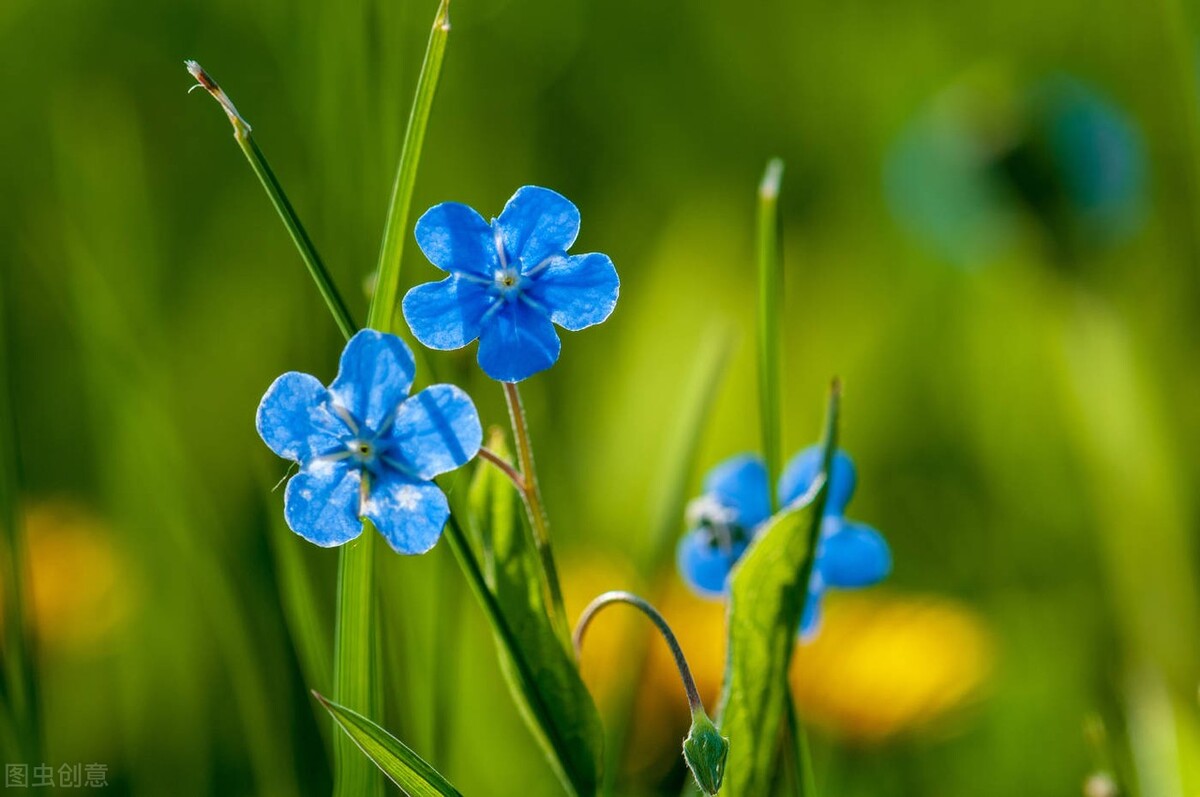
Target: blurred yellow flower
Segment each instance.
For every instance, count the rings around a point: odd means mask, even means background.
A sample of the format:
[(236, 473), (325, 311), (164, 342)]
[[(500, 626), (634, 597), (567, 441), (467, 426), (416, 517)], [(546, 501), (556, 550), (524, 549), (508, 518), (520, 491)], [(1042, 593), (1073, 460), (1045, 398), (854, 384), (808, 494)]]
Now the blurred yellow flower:
[[(980, 692), (991, 671), (993, 639), (981, 617), (962, 603), (941, 596), (905, 595), (883, 590), (829, 596), (820, 631), (813, 642), (797, 646), (790, 677), (799, 710), (805, 720), (836, 737), (855, 743), (879, 742), (906, 731), (917, 730), (957, 710)], [(667, 646), (650, 642), (647, 667), (640, 689), (629, 764), (636, 772), (653, 773), (674, 762), (679, 739), (687, 729), (688, 708)], [(674, 578), (655, 602), (678, 636), (706, 706), (715, 711), (725, 664), (725, 602), (699, 599)]]
[(101, 520), (77, 504), (64, 501), (48, 501), (30, 505), (23, 514), (29, 581), (27, 586), (34, 631), (42, 645), (53, 648), (85, 649), (105, 640), (129, 613), (132, 592), (124, 560), (115, 546), (111, 532)]
[(813, 641), (797, 648), (789, 678), (800, 710), (806, 720), (840, 737), (862, 742), (879, 741), (911, 729), (918, 729), (953, 712), (979, 693), (990, 673), (993, 653), (992, 638), (980, 616), (958, 601), (932, 596), (907, 596), (886, 592), (841, 595), (829, 601), (822, 629)]

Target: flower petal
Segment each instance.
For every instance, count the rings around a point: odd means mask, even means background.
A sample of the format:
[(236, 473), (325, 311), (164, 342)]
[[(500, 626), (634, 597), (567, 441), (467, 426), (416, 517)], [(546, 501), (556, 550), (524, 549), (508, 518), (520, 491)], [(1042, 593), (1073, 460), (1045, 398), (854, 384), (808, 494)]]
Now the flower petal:
[(470, 397), (459, 388), (451, 385), (440, 384), (426, 388), (404, 402), (399, 409), (391, 435), (405, 467), (412, 475), (427, 480), (466, 464), (477, 454), (482, 443), (482, 429), (476, 409)]
[(518, 190), (508, 202), (495, 223), (506, 252), (508, 263), (513, 266), (519, 259), (522, 272), (535, 268), (547, 257), (564, 254), (574, 242), (580, 228), (580, 214), (575, 205), (555, 191), (537, 186), (524, 186)]
[(431, 208), (420, 217), (415, 228), (415, 237), (420, 248), (433, 265), (447, 272), (476, 274), (491, 279), (499, 264), (493, 228), (475, 210), (464, 204), (455, 202), (445, 202)]
[(285, 494), (285, 519), (292, 530), (309, 541), (324, 547), (340, 545), (359, 536), (363, 530), (358, 510), (360, 501), (361, 473), (358, 469), (348, 467), (345, 461), (334, 461), (318, 459), (304, 468), (289, 481)]
[(844, 589), (865, 587), (878, 583), (888, 575), (891, 569), (891, 555), (887, 543), (879, 532), (866, 524), (844, 522), (838, 531), (822, 540), (818, 564), (823, 579), (830, 586)]
[(705, 492), (715, 497), (719, 504), (734, 510), (738, 515), (733, 521), (749, 533), (770, 516), (770, 499), (766, 469), (761, 459), (754, 455), (744, 454), (729, 459), (715, 466), (706, 476), (704, 484)]
[(357, 422), (374, 432), (380, 431), (386, 421), (390, 421), (402, 401), (406, 398), (415, 373), (413, 356), (407, 345), (397, 336), (368, 329), (364, 329), (355, 334), (347, 344), (342, 354), (338, 375), (330, 387), (334, 399), (352, 415)]
[(677, 547), (677, 567), (685, 582), (697, 593), (703, 596), (715, 597), (727, 593), (728, 577), (733, 567), (746, 549), (747, 545), (745, 541), (735, 543), (730, 546), (714, 544), (712, 533), (705, 529), (698, 529), (683, 536)]
[(463, 347), (478, 337), (483, 316), (494, 299), (488, 295), (487, 286), (459, 275), (452, 275), (440, 281), (416, 286), (407, 293), (402, 302), (403, 314), (414, 336), (425, 346), (439, 350), (450, 350)]
[[(822, 445), (813, 445), (801, 451), (790, 460), (779, 480), (779, 496), (781, 504), (786, 506), (805, 495), (815, 480), (821, 466)], [(826, 516), (842, 516), (853, 494), (856, 484), (856, 470), (849, 456), (839, 449), (834, 455), (830, 486), (824, 512)]]
[(345, 425), (329, 409), (329, 392), (314, 376), (290, 371), (277, 378), (264, 394), (256, 414), (256, 428), (267, 446), (280, 457), (299, 462), (304, 462), (341, 446), (341, 440), (347, 432)]
[(552, 257), (542, 270), (531, 276), (530, 296), (547, 309), (553, 322), (569, 330), (575, 331), (603, 322), (612, 312), (617, 301), (619, 290), (619, 279), (611, 259), (603, 254), (594, 253), (574, 256)]
[(523, 301), (514, 301), (500, 308), (484, 326), (481, 332), (478, 359), (480, 366), (490, 378), (503, 382), (518, 382), (550, 367), (557, 361), (562, 346), (552, 323), (542, 312), (531, 307)]
[(435, 545), (441, 534), (450, 513), (448, 502), (441, 490), (432, 482), (411, 478), (393, 470), (386, 470), (371, 482), (367, 499), (363, 504), (363, 515), (371, 521), (397, 553), (412, 555), (424, 553)]

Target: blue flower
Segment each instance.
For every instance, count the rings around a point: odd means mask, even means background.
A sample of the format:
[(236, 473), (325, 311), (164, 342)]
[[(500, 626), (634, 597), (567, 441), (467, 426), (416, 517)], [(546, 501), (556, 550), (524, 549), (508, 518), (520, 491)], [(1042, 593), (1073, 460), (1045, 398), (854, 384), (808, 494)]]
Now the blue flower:
[(552, 366), (558, 359), (561, 344), (554, 324), (575, 332), (606, 320), (618, 299), (619, 279), (609, 256), (599, 254), (566, 255), (579, 232), (580, 212), (569, 200), (546, 188), (525, 186), (516, 191), (498, 218), (489, 223), (472, 208), (452, 201), (434, 206), (418, 220), (415, 232), (418, 244), (432, 264), (450, 275), (441, 281), (415, 286), (403, 299), (403, 313), (415, 337), (425, 346), (440, 350), (459, 349), (479, 338), (478, 362), (487, 375), (500, 382), (518, 382)]
[(437, 384), (408, 397), (415, 371), (412, 353), (399, 337), (365, 329), (351, 339), (342, 353), (338, 375), (328, 389), (311, 375), (294, 372), (283, 374), (269, 387), (257, 410), (257, 431), (273, 453), (299, 463), (300, 470), (290, 481), (285, 492), (285, 517), (292, 531), (318, 545), (331, 548), (360, 536), (364, 519), (370, 520), (397, 553), (416, 554), (427, 552), (437, 541), (450, 514), (446, 497), (431, 479), (465, 464), (477, 454), (482, 442), (481, 424), (471, 399), (457, 387)]
[[(727, 593), (729, 574), (756, 534), (772, 515), (766, 470), (760, 458), (753, 455), (739, 455), (716, 466), (705, 479), (703, 494), (688, 506), (688, 521), (691, 531), (681, 539), (677, 552), (677, 564), (686, 582), (701, 595), (716, 597)], [(869, 586), (882, 580), (891, 570), (890, 550), (881, 535), (870, 526), (846, 520), (843, 515), (855, 488), (856, 474), (852, 461), (839, 449), (834, 458), (817, 551), (800, 633), (808, 638), (818, 626), (821, 598), (828, 587), (847, 589)], [(821, 469), (821, 446), (812, 446), (798, 453), (788, 464), (779, 480), (779, 501), (786, 507), (807, 494)]]

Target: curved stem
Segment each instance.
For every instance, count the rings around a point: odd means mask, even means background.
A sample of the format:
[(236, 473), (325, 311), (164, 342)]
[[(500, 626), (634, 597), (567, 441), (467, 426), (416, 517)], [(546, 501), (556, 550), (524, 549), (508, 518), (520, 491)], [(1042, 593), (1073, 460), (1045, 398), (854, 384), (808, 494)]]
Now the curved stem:
[(520, 493), (524, 494), (525, 490), (525, 482), (520, 472), (501, 456), (487, 447), (481, 447), (479, 451), (480, 458), (484, 459), (501, 471), (515, 486)]
[(503, 384), (517, 447), (523, 496), (549, 594), (551, 621), (561, 634), (566, 637), (566, 614), (549, 535), (549, 526), (541, 496), (535, 468), (531, 442), (523, 405), (517, 384), (507, 382)]
[(662, 635), (672, 653), (685, 689), (690, 708), (693, 714), (704, 711), (701, 699), (693, 677), (682, 650), (670, 626), (658, 611), (649, 603), (635, 594), (625, 591), (611, 591), (602, 594), (596, 598), (584, 609), (574, 631), (573, 642), (577, 657), (580, 655), (583, 637), (591, 621), (600, 610), (614, 603), (626, 603), (638, 609), (650, 619)]

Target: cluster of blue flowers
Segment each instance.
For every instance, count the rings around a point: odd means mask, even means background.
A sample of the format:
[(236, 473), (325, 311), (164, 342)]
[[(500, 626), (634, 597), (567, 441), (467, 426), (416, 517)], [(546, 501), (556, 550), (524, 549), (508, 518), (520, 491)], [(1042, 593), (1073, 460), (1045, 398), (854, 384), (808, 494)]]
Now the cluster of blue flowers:
[[(677, 550), (677, 565), (686, 582), (700, 595), (719, 598), (728, 592), (730, 572), (772, 514), (767, 471), (761, 459), (753, 455), (738, 455), (716, 466), (706, 475), (703, 494), (689, 505), (688, 520), (692, 530), (681, 540)], [(821, 599), (827, 588), (851, 589), (872, 585), (884, 579), (891, 570), (890, 551), (884, 538), (870, 526), (845, 519), (844, 514), (855, 488), (857, 477), (853, 462), (839, 449), (833, 458), (816, 557), (801, 627), (802, 636), (811, 637), (819, 623)], [(815, 445), (798, 453), (788, 464), (778, 482), (779, 502), (785, 507), (806, 496), (820, 472), (822, 449)]]
[[(364, 329), (347, 342), (336, 378), (327, 388), (314, 376), (292, 372), (279, 377), (265, 393), (257, 413), (257, 430), (273, 452), (300, 465), (285, 492), (285, 518), (295, 533), (320, 546), (338, 546), (358, 537), (368, 519), (400, 554), (421, 554), (436, 545), (450, 512), (446, 497), (432, 479), (466, 464), (481, 450), (481, 422), (470, 398), (456, 386), (435, 384), (409, 397), (415, 371), (413, 353), (397, 336)], [(526, 185), (515, 193), (498, 218), (489, 222), (465, 204), (442, 203), (425, 212), (416, 225), (416, 240), (431, 263), (449, 275), (440, 281), (416, 286), (405, 296), (402, 309), (414, 336), (427, 347), (443, 350), (462, 348), (478, 338), (478, 362), (486, 374), (501, 382), (520, 382), (557, 362), (561, 346), (554, 324), (575, 331), (604, 321), (615, 308), (620, 284), (611, 260), (603, 254), (567, 255), (579, 231), (580, 213), (570, 201), (548, 189)], [(704, 494), (689, 506), (690, 531), (679, 544), (678, 565), (687, 582), (702, 594), (720, 596), (727, 591), (730, 571), (772, 513), (766, 467), (758, 457), (742, 455), (726, 461), (708, 473)], [(877, 583), (891, 570), (888, 546), (875, 529), (843, 518), (857, 479), (852, 462), (840, 450), (835, 457), (802, 632), (809, 635), (817, 625), (821, 597), (827, 587), (852, 588)], [(820, 471), (820, 449), (815, 446), (802, 451), (786, 467), (777, 490), (782, 506), (806, 494)]]
[[(452, 385), (434, 385), (409, 398), (415, 372), (413, 354), (398, 336), (363, 329), (346, 344), (336, 380), (327, 388), (314, 376), (293, 372), (279, 377), (266, 392), (257, 412), (257, 430), (272, 452), (301, 466), (285, 492), (285, 517), (292, 531), (320, 546), (338, 546), (358, 537), (369, 519), (399, 554), (421, 554), (435, 545), (450, 515), (446, 497), (431, 479), (468, 463), (481, 449), (482, 430), (476, 409), (467, 394)], [(456, 349), (479, 339), (478, 361), (485, 372), (497, 381), (518, 382), (555, 364), (561, 347), (553, 324), (575, 331), (604, 321), (615, 308), (620, 283), (611, 260), (603, 254), (567, 255), (581, 225), (578, 208), (552, 190), (528, 185), (518, 190), (490, 225), (473, 209), (458, 203), (441, 203), (425, 213), (415, 226), (418, 244), (433, 264), (451, 275), (442, 281), (416, 286), (403, 299), (404, 314), (416, 339), (434, 349)]]

